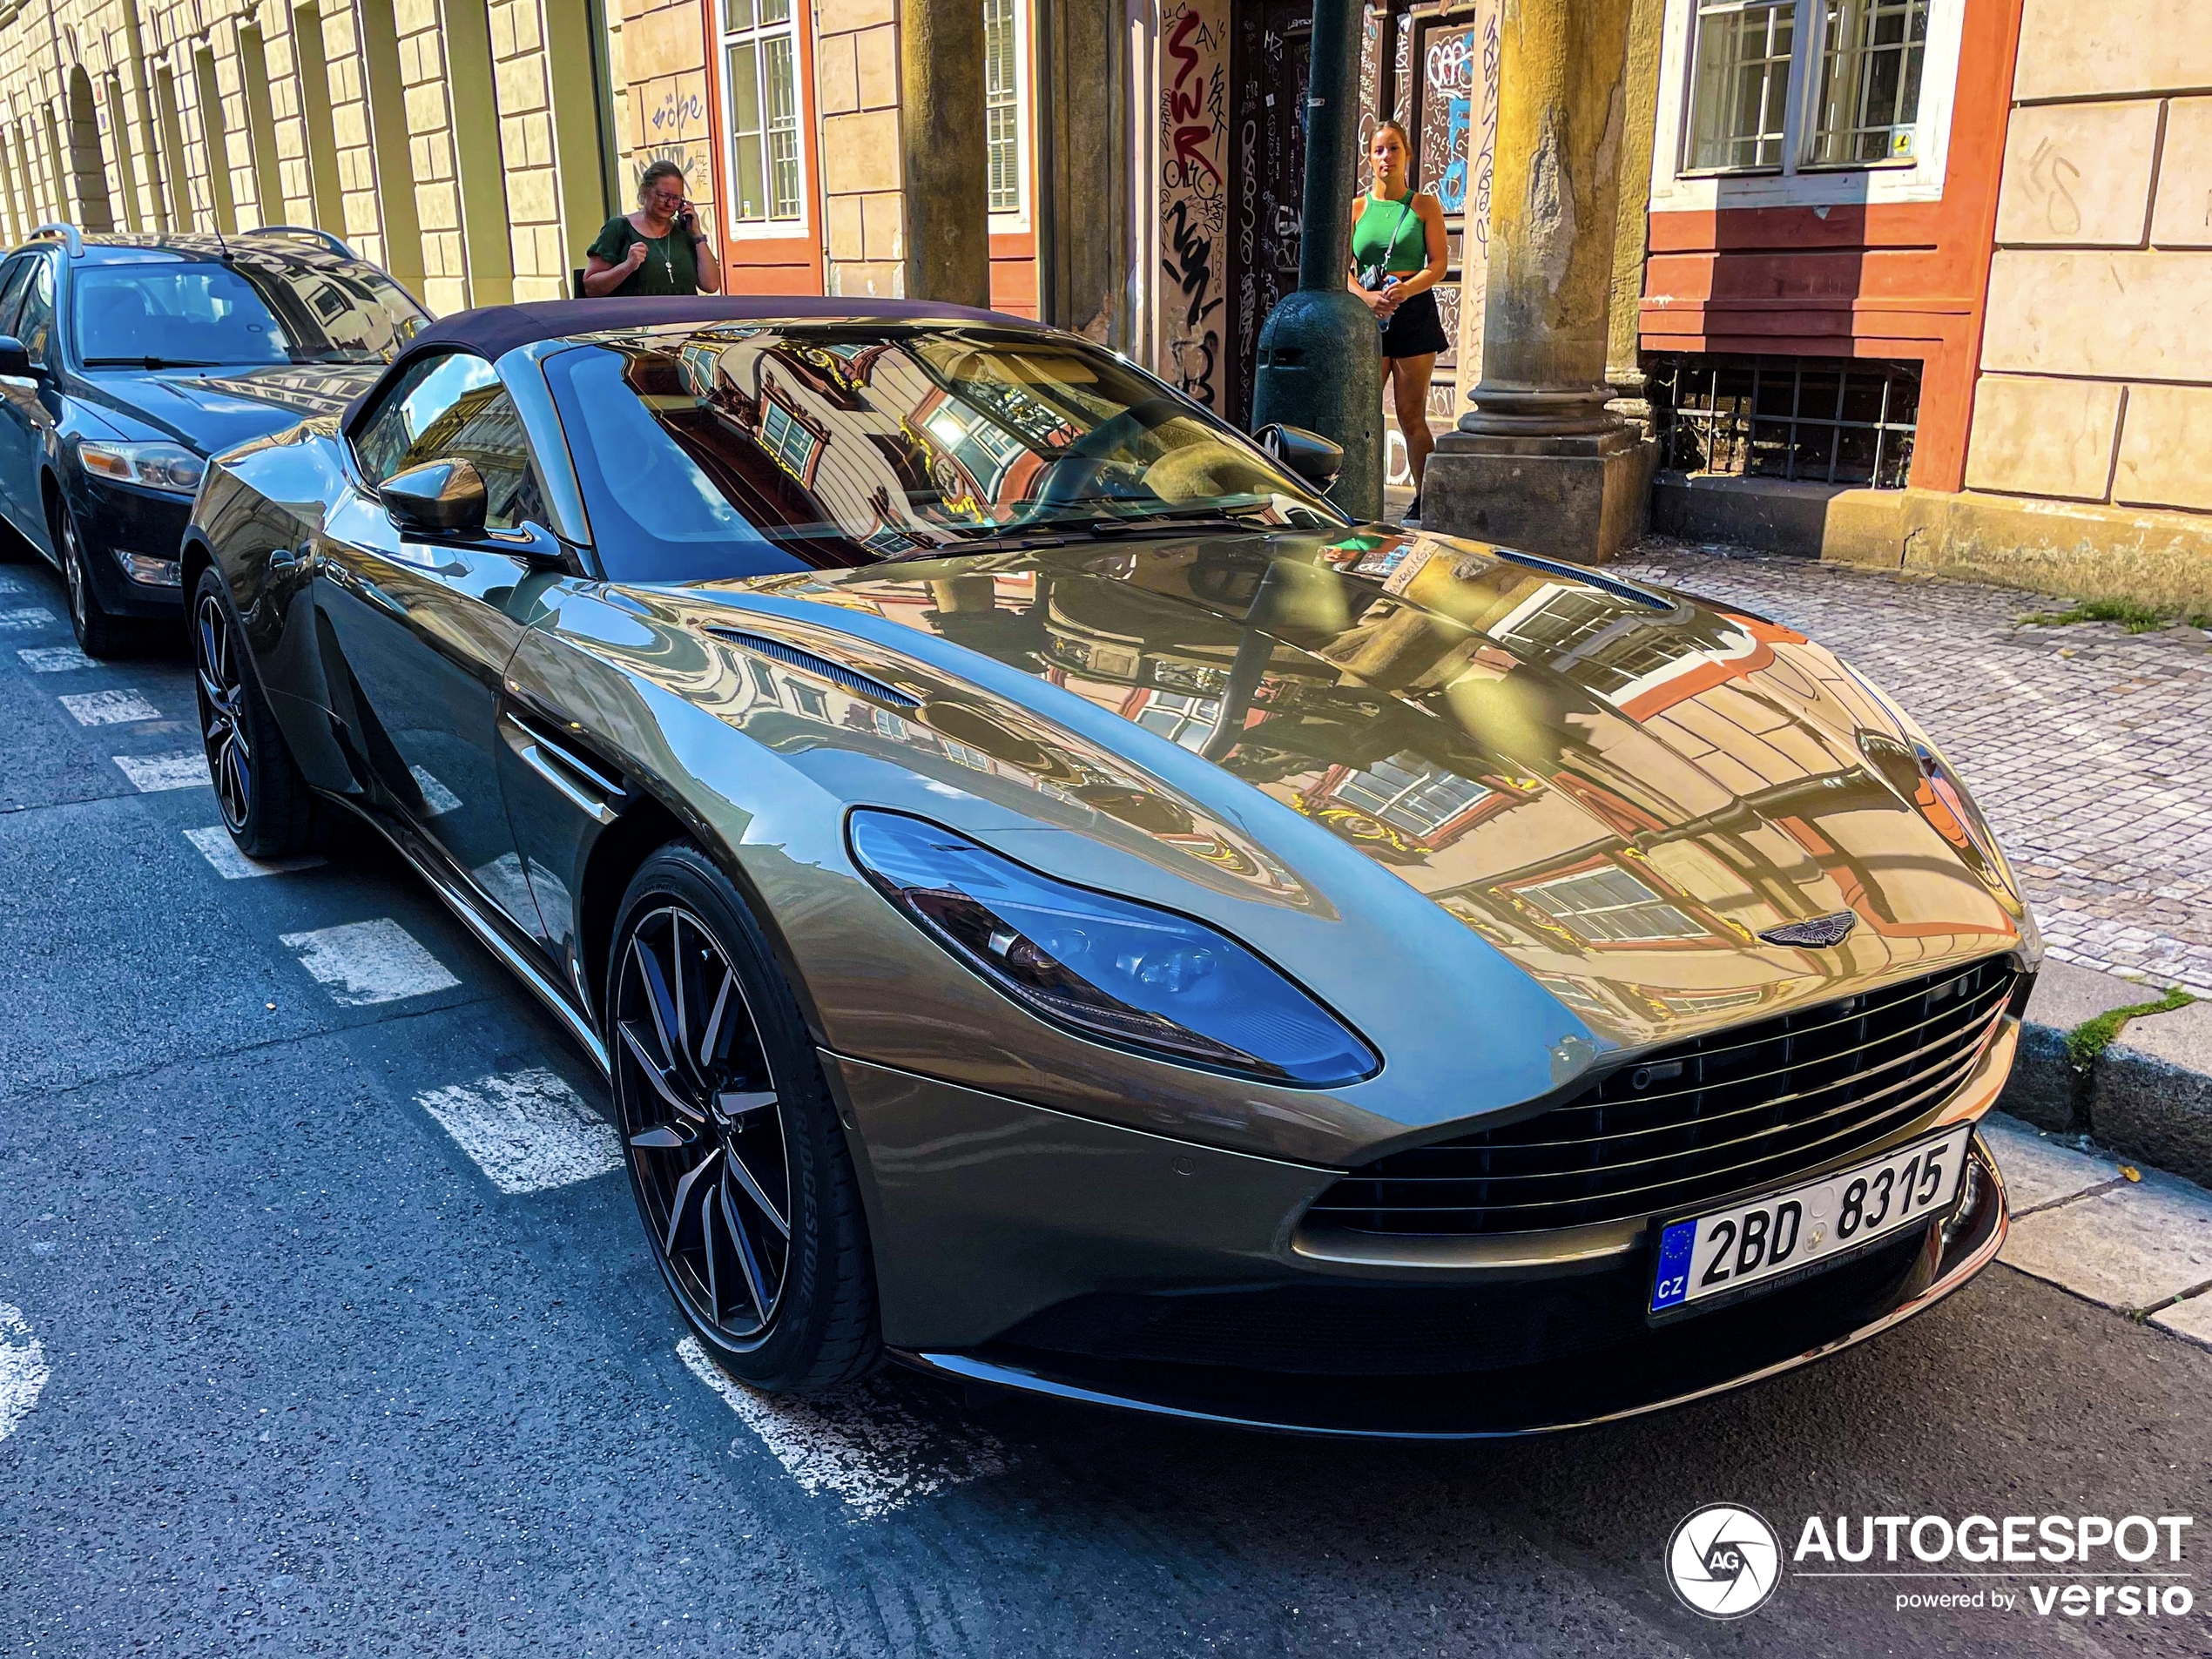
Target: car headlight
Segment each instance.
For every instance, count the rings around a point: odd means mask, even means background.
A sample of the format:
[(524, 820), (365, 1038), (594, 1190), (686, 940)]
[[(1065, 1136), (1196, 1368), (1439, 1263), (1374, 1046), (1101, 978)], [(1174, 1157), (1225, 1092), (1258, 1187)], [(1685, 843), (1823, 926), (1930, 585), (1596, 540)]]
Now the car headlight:
[(1365, 1042), (1298, 986), (1238, 941), (1196, 919), (1045, 877), (948, 829), (902, 814), (861, 809), (849, 821), (850, 848), (860, 869), (890, 901), (965, 965), (1030, 1012), (1089, 1038), (1142, 1049), (1182, 1062), (1286, 1083), (1324, 1087), (1358, 1081), (1379, 1070), (1380, 1060)]
[(80, 456), (86, 471), (97, 477), (185, 496), (195, 494), (206, 466), (203, 458), (179, 444), (165, 442), (130, 443), (87, 441), (80, 444)]

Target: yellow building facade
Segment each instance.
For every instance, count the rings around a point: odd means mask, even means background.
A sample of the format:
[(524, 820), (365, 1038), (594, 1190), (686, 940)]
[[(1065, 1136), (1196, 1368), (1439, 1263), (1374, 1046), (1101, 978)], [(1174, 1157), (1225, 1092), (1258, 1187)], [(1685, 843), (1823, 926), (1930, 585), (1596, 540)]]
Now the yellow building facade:
[[(692, 194), (709, 199), (704, 116), (690, 135), (680, 115), (705, 64), (697, 0), (607, 9), (597, 0), (51, 0), (0, 1), (0, 229), (18, 241), (41, 223), (65, 219), (85, 230), (235, 232), (277, 223), (327, 229), (391, 273), (439, 315), (475, 305), (564, 296), (583, 250), (649, 159), (699, 144)], [(638, 73), (624, 76), (626, 43)]]

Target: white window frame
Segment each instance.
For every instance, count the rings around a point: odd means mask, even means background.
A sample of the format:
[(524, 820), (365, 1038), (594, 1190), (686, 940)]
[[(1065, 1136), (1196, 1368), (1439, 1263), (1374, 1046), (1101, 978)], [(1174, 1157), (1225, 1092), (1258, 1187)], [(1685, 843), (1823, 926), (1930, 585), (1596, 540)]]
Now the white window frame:
[(1690, 166), (1694, 108), (1694, 38), (1699, 0), (1666, 0), (1650, 207), (1656, 212), (1748, 207), (1933, 202), (1942, 199), (1956, 89), (1966, 0), (1931, 0), (1912, 158), (1853, 165), (1807, 165), (1805, 114), (1825, 37), (1824, 0), (1797, 0), (1781, 165), (1772, 168), (1699, 171)]
[[(717, 73), (720, 84), (725, 139), (722, 158), (730, 200), (721, 205), (717, 214), (725, 237), (737, 241), (784, 239), (811, 235), (813, 202), (807, 162), (807, 142), (813, 130), (812, 88), (806, 41), (801, 37), (813, 0), (790, 0), (790, 15), (784, 23), (736, 29), (728, 26), (728, 0), (711, 0), (715, 8)], [(798, 212), (795, 217), (751, 221), (738, 218), (740, 199), (734, 91), (729, 68), (730, 47), (746, 39), (760, 44), (786, 31), (792, 42), (794, 106), (794, 133), (797, 140)], [(764, 102), (762, 118), (765, 157), (766, 110)]]
[(1035, 70), (1031, 61), (1031, 0), (1013, 0), (1016, 93), (1015, 110), (1015, 136), (1017, 206), (1012, 210), (992, 212), (988, 216), (988, 232), (993, 234), (1022, 234), (1032, 229), (1033, 113), (1032, 93)]

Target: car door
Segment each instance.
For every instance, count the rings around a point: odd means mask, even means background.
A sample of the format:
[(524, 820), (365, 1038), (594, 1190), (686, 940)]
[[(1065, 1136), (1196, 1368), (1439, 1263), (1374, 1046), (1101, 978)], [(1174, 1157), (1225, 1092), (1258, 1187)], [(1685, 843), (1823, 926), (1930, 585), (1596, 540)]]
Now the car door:
[[(46, 429), (53, 424), (46, 387), (35, 377), (0, 376), (0, 509), (13, 526), (42, 550), (51, 545), (38, 482), (38, 461)], [(53, 264), (46, 253), (32, 253), (16, 255), (0, 272), (0, 333), (21, 339), (34, 364), (55, 363)]]
[[(331, 698), (355, 769), (374, 797), (533, 941), (544, 935), (509, 827), (494, 760), (501, 677), (546, 588), (560, 580), (561, 545), (542, 526), (547, 516), (522, 422), (509, 395), (483, 359), (458, 352), (425, 360), (401, 376), (354, 432), (354, 449), (361, 476), (332, 507), (315, 565), (316, 621)], [(457, 456), (473, 462), (487, 484), (487, 530), (467, 540), (402, 534), (374, 494), (375, 487), (407, 468)]]

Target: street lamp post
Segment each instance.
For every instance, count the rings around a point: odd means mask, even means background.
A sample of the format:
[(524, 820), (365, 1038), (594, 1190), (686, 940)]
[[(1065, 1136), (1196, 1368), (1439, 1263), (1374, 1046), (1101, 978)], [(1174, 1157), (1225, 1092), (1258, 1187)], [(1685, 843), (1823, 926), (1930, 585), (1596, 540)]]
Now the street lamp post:
[(1309, 428), (1338, 442), (1344, 450), (1344, 467), (1331, 496), (1356, 519), (1375, 519), (1382, 513), (1381, 370), (1377, 327), (1372, 312), (1346, 289), (1351, 201), (1355, 179), (1361, 13), (1359, 0), (1314, 0), (1306, 120), (1306, 154), (1298, 289), (1276, 304), (1260, 336), (1253, 411), (1254, 427), (1277, 422)]

